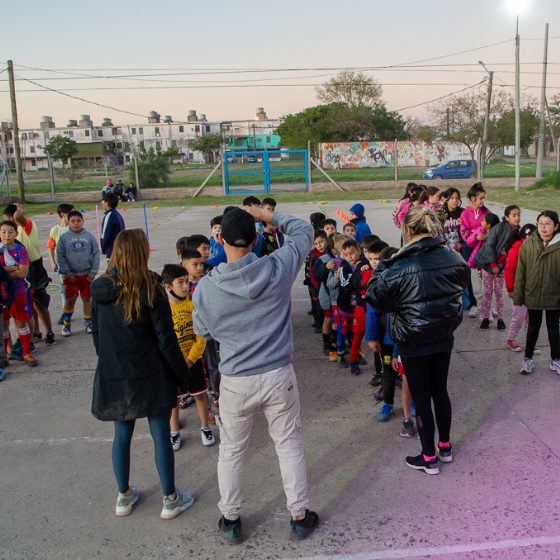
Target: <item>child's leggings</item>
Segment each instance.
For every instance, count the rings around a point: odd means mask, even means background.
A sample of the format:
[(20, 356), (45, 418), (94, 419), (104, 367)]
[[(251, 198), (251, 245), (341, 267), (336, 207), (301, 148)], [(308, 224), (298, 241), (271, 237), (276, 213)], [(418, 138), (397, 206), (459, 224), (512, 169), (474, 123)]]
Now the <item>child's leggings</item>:
[(392, 345), (381, 343), (381, 351), (383, 362), (382, 384), (384, 404), (394, 405), (394, 397), (396, 382), (398, 375), (394, 370), (392, 366), (393, 351), (394, 349)]
[(363, 338), (365, 333), (366, 319), (366, 313), (364, 308), (359, 305), (355, 307), (352, 328), (353, 335), (350, 356), (350, 363), (357, 363), (359, 360), (359, 354)]
[(498, 318), (503, 320), (504, 314), (504, 301), (503, 297), (504, 285), (504, 280), (503, 276), (497, 276), (484, 270), (482, 271), (483, 287), (483, 318), (490, 319), (491, 317), (492, 294), (495, 296), (496, 304), (496, 309)]
[[(170, 437), (170, 421), (171, 409), (162, 415), (148, 418), (149, 426), (155, 449), (155, 460), (164, 496), (170, 496), (175, 492), (174, 471), (174, 457)], [(124, 493), (128, 491), (129, 487), (130, 463), (130, 448), (136, 420), (127, 421), (115, 421), (115, 435), (112, 448), (112, 459), (114, 472), (117, 482), (119, 492)]]
[(344, 312), (339, 308), (339, 318), (337, 332), (337, 351), (340, 353), (344, 352), (345, 348), (345, 342), (347, 337), (352, 331), (353, 313)]
[(508, 340), (516, 341), (518, 336), (519, 332), (523, 326), (527, 324), (528, 314), (527, 308), (523, 305), (519, 306), (514, 304), (512, 307), (512, 315), (510, 325), (508, 331)]

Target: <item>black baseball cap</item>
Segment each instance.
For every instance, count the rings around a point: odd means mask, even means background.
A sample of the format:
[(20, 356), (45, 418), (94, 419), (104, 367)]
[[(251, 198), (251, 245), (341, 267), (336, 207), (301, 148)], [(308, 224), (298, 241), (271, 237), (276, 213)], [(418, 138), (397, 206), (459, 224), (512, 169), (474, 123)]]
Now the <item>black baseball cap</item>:
[(255, 221), (252, 215), (242, 209), (235, 207), (223, 215), (221, 234), (224, 240), (231, 246), (245, 248), (249, 246), (256, 238), (256, 234)]

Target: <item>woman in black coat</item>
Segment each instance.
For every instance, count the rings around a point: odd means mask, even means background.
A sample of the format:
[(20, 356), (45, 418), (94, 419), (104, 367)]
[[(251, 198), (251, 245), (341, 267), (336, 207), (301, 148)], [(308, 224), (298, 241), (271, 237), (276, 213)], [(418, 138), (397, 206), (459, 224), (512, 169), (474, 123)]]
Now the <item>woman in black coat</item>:
[(138, 500), (138, 491), (129, 484), (130, 460), (130, 447), (136, 419), (147, 417), (155, 448), (155, 459), (164, 494), (161, 518), (170, 520), (192, 505), (194, 499), (191, 493), (176, 489), (174, 479), (174, 460), (170, 437), (170, 414), (177, 401), (177, 388), (188, 389), (190, 373), (182, 354), (174, 331), (170, 307), (166, 295), (155, 274), (148, 269), (149, 246), (143, 230), (123, 230), (116, 239), (107, 272), (92, 284), (92, 313), (93, 340), (98, 357), (93, 389), (92, 412), (97, 419), (115, 422), (115, 435), (112, 451), (113, 466), (119, 491), (116, 508), (116, 516), (129, 515)]
[(367, 300), (375, 309), (393, 314), (391, 325), (391, 335), (397, 346), (415, 405), (417, 424), (422, 446), (422, 454), (406, 458), (407, 465), (414, 469), (423, 470), (429, 474), (438, 474), (439, 470), (434, 441), (435, 428), (431, 405), (433, 400), (439, 435), (438, 454), (441, 462), (451, 462), (452, 450), (450, 441), (451, 405), (447, 389), (447, 380), (454, 339), (452, 334), (462, 321), (462, 294), (466, 287), (470, 272), (469, 267), (459, 254), (446, 246), (436, 214), (426, 206), (418, 206), (410, 209), (403, 222), (402, 228), (405, 245), (390, 260), (380, 262), (374, 272), (367, 291)]

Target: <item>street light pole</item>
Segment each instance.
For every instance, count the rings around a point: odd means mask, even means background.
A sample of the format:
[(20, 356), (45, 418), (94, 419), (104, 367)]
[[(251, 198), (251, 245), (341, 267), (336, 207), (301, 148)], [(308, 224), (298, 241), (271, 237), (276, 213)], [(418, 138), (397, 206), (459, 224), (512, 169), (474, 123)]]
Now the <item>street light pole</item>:
[(515, 192), (518, 192), (520, 188), (520, 108), (520, 47), (519, 24), (519, 17), (517, 14), (516, 23), (515, 50)]
[(540, 120), (539, 127), (538, 150), (537, 155), (536, 178), (538, 179), (542, 178), (543, 174), (544, 145), (545, 143), (545, 116), (546, 94), (547, 68), (548, 35), (549, 29), (549, 24), (545, 23), (545, 30), (544, 47), (543, 68), (542, 85), (540, 107)]
[(484, 176), (484, 169), (486, 161), (486, 156), (488, 136), (489, 119), (490, 115), (493, 80), (493, 71), (489, 71), (485, 66), (483, 61), (479, 61), (489, 76), (487, 91), (486, 107), (486, 111), (484, 123), (482, 145), (479, 167), (479, 177), (481, 180)]

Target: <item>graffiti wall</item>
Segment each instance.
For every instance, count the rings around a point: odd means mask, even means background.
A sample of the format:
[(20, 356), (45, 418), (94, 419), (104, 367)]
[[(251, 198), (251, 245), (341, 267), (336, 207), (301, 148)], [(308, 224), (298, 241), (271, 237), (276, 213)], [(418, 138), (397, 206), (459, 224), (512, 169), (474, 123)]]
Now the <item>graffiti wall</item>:
[[(321, 162), (322, 167), (326, 169), (387, 167), (394, 167), (395, 141), (377, 141), (372, 142), (324, 143), (320, 144)], [(431, 167), (450, 159), (470, 159), (470, 154), (466, 146), (460, 144), (443, 142), (397, 141), (397, 158), (399, 167)]]

